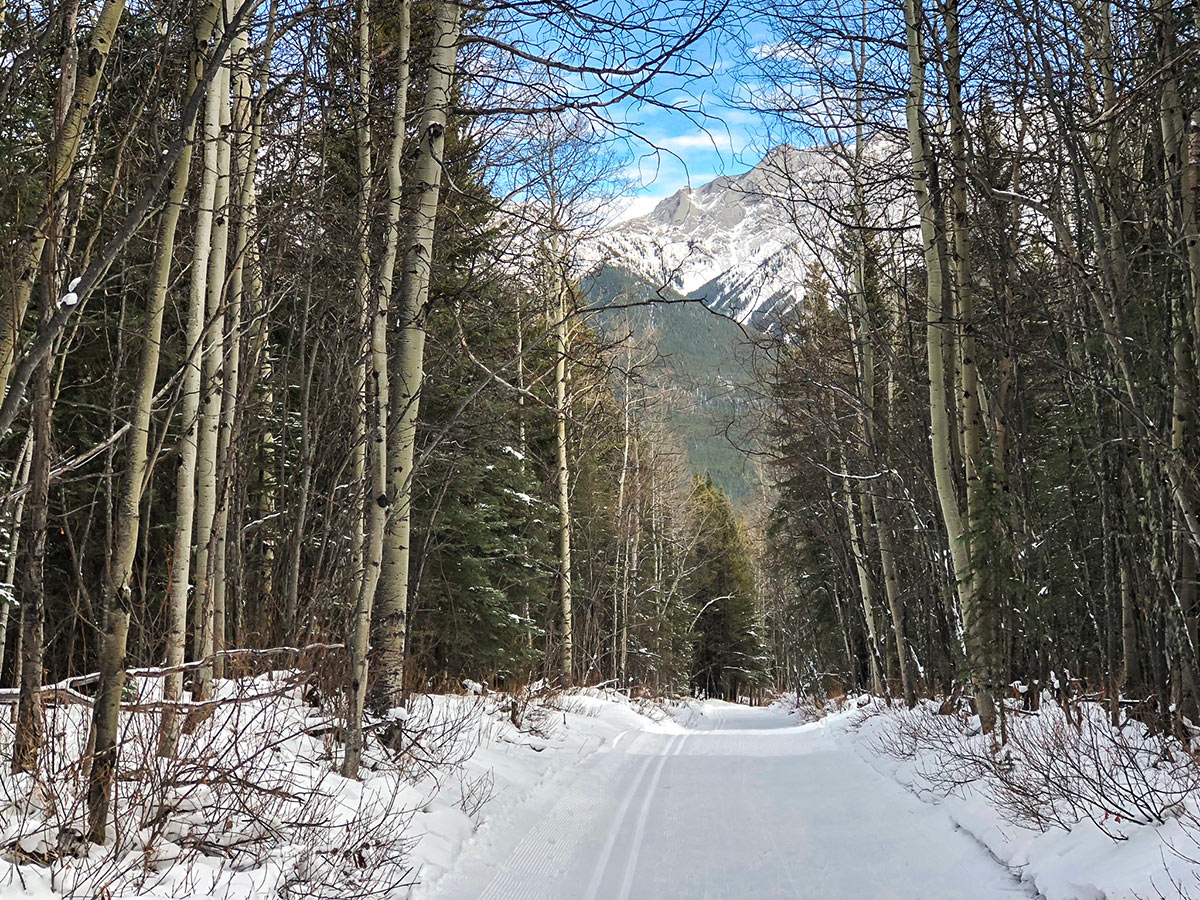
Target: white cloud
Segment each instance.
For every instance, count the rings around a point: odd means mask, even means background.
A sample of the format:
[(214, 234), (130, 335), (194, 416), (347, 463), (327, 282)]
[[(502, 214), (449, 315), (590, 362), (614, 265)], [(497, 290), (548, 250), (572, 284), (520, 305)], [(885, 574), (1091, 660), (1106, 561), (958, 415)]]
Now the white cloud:
[(648, 214), (660, 202), (675, 191), (674, 190), (642, 194), (626, 199), (624, 208), (614, 203), (615, 214), (606, 222), (606, 226), (612, 226)]

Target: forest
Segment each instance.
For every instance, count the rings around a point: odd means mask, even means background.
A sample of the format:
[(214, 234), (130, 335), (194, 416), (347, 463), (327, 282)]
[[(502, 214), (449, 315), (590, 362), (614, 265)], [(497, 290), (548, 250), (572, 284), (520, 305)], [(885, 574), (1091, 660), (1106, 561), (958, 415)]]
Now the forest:
[[(0, 702), (0, 750), (7, 758), (0, 840), (22, 865), (128, 850), (134, 831), (229, 860), (234, 846), (170, 831), (189, 784), (245, 789), (255, 777), (203, 747), (237, 739), (236, 717), (283, 696), (324, 723), (289, 724), (322, 749), (324, 771), (368, 785), (385, 760), (437, 770), (431, 729), (414, 711), (466, 690), (523, 735), (542, 706), (605, 691), (642, 703), (790, 700), (815, 716), (840, 703), (940, 712), (975, 737), (971, 771), (1016, 789), (1007, 755), (1044, 703), (1125, 734), (1128, 723), (1188, 761), (1200, 734), (1200, 66), (1200, 3), (1171, 0), (775, 0), (168, 0), (0, 0)], [(803, 273), (742, 316), (737, 290), (712, 303), (597, 247), (631, 191), (630, 161), (675, 154), (638, 124), (639, 111), (664, 110), (716, 133), (724, 127), (698, 84), (723, 73), (722, 109), (750, 118), (754, 189), (716, 181), (724, 201), (785, 231)], [(35, 809), (58, 823), (31, 844), (22, 831)], [(913, 753), (934, 733), (900, 725)], [(790, 272), (775, 260), (759, 282)]]

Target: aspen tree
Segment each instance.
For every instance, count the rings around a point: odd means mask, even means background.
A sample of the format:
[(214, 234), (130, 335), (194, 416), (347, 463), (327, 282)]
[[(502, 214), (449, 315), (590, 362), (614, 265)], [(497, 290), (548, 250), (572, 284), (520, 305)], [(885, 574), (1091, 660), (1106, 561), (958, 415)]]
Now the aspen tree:
[[(380, 310), (372, 308), (370, 238), (370, 217), (374, 191), (370, 111), (372, 32), (369, 0), (359, 0), (357, 28), (357, 88), (354, 111), (358, 171), (356, 293), (362, 344), (356, 373), (359, 409), (355, 425), (356, 432), (354, 470), (363, 500), (362, 514), (357, 520), (359, 532), (353, 536), (361, 559), (357, 602), (348, 632), (348, 661), (346, 745), (342, 768), (343, 777), (356, 778), (362, 749), (362, 700), (366, 690), (370, 611), (378, 578), (387, 505), (386, 468), (386, 330), (381, 357), (376, 356), (375, 340)], [(381, 388), (384, 394), (372, 409), (372, 399)], [(383, 474), (382, 484), (376, 473)], [(383, 325), (386, 329), (386, 306)]]
[[(851, 57), (856, 79), (855, 104), (855, 141), (851, 163), (856, 233), (853, 237), (852, 299), (850, 313), (852, 347), (856, 353), (860, 396), (859, 420), (862, 444), (879, 478), (884, 476), (888, 467), (883, 465), (875, 423), (877, 413), (874, 341), (874, 329), (867, 303), (867, 274), (868, 228), (863, 169), (865, 136), (863, 94), (866, 66), (866, 48), (862, 41), (856, 50), (852, 44)], [(877, 537), (884, 594), (890, 611), (902, 692), (908, 707), (915, 705), (915, 691), (912, 683), (904, 624), (905, 618), (889, 523), (885, 519), (879, 488), (874, 479), (864, 487), (861, 509), (864, 536), (874, 531)], [(862, 31), (866, 33), (866, 8), (864, 3), (862, 15)], [(889, 399), (893, 381), (890, 362), (888, 368)]]
[(995, 597), (984, 595), (984, 580), (980, 562), (985, 556), (981, 542), (987, 540), (985, 514), (984, 461), (982, 448), (983, 430), (977, 357), (975, 293), (969, 230), (967, 189), (968, 167), (966, 140), (967, 123), (962, 100), (961, 51), (958, 0), (944, 0), (943, 17), (947, 43), (945, 73), (949, 112), (953, 181), (950, 197), (952, 211), (952, 257), (959, 326), (961, 332), (962, 442), (967, 498), (968, 557), (971, 565), (971, 603), (962, 603), (968, 663), (975, 686), (976, 702), (984, 731), (991, 732), (996, 719), (993, 653), (995, 645), (994, 622)]
[[(397, 16), (396, 51), (399, 55), (399, 76), (397, 80), (387, 167), (388, 191), (383, 253), (379, 269), (377, 292), (373, 300), (368, 290), (360, 299), (370, 329), (367, 338), (371, 371), (366, 400), (374, 399), (368, 438), (370, 479), (364, 502), (368, 517), (367, 544), (359, 593), (347, 643), (350, 669), (347, 687), (347, 739), (342, 771), (344, 777), (357, 778), (362, 749), (362, 717), (366, 699), (371, 618), (383, 562), (385, 530), (392, 502), (388, 481), (387, 433), (390, 402), (387, 331), (400, 237), (400, 220), (403, 186), (401, 166), (404, 145), (411, 32), (411, 12), (409, 0), (402, 0)], [(369, 60), (370, 42), (368, 0), (362, 0), (360, 8), (359, 53)], [(360, 61), (361, 120), (358, 129), (369, 129), (368, 111), (362, 73), (367, 64)], [(360, 170), (360, 179), (369, 178), (370, 168)], [(362, 263), (369, 266), (369, 254), (363, 254)]]
[[(1160, 20), (1162, 54), (1166, 62), (1160, 105), (1160, 124), (1165, 166), (1170, 185), (1168, 226), (1176, 242), (1183, 245), (1183, 292), (1172, 304), (1173, 333), (1172, 356), (1174, 365), (1173, 380), (1171, 450), (1174, 457), (1191, 465), (1190, 441), (1194, 432), (1193, 412), (1197, 387), (1195, 349), (1200, 343), (1200, 228), (1197, 223), (1196, 187), (1186, 145), (1187, 127), (1176, 72), (1178, 51), (1173, 10), (1170, 3), (1159, 0), (1157, 10)], [(1181, 619), (1180, 638), (1192, 660), (1197, 660), (1197, 550), (1181, 510), (1176, 510), (1178, 573), (1176, 591), (1178, 612)], [(1179, 487), (1193, 505), (1196, 494), (1194, 478), (1188, 478)], [(1189, 693), (1187, 707), (1180, 712), (1194, 719), (1199, 698)]]
[(96, 96), (110, 49), (125, 8), (125, 0), (105, 0), (88, 39), (88, 48), (77, 71), (72, 67), (70, 74), (74, 81), (70, 102), (56, 131), (49, 167), (50, 174), (46, 190), (46, 204), (16, 249), (15, 262), (16, 282), (11, 291), (0, 295), (0, 397), (5, 397), (23, 322), (39, 274), (45, 246), (54, 226), (55, 206), (60, 194), (72, 178), (89, 114)]
[[(640, 553), (642, 529), (640, 490), (629, 507), (632, 519), (629, 529), (629, 539), (630, 545), (625, 555), (622, 578), (621, 624), (619, 670), (623, 685), (628, 685), (630, 677), (628, 663), (630, 636), (630, 623), (636, 599), (637, 578), (640, 567)], [(633, 446), (633, 474), (640, 486), (640, 472), (641, 440), (635, 440)]]
[[(229, 530), (238, 425), (240, 421), (238, 402), (240, 389), (241, 345), (244, 299), (247, 293), (246, 257), (249, 251), (250, 229), (254, 207), (257, 121), (252, 112), (250, 66), (245, 32), (239, 30), (231, 47), (231, 77), (233, 96), (230, 144), (231, 160), (231, 192), (229, 217), (237, 217), (233, 238), (225, 319), (226, 347), (223, 371), (218, 452), (219, 465), (217, 507), (212, 539), (213, 605), (213, 652), (218, 654), (225, 649), (228, 630), (230, 594), (227, 576), (231, 543)], [(212, 677), (224, 678), (224, 656), (214, 657)], [(272, 36), (269, 32), (264, 52), (263, 81), (269, 68)], [(273, 29), (275, 0), (273, 0), (269, 27)], [(231, 546), (239, 546), (236, 533)]]
[(557, 582), (560, 622), (559, 672), (563, 683), (571, 686), (574, 676), (574, 634), (572, 584), (572, 543), (570, 497), (570, 461), (568, 443), (567, 422), (570, 414), (567, 383), (568, 373), (567, 356), (570, 343), (570, 324), (569, 291), (560, 270), (562, 263), (555, 234), (551, 240), (551, 289), (555, 304), (555, 400), (556, 496), (559, 516), (558, 529), (558, 565)]
[[(926, 68), (923, 34), (924, 16), (920, 0), (905, 0), (906, 41), (910, 76), (906, 105), (906, 125), (912, 163), (912, 181), (919, 219), (926, 273), (927, 311), (926, 342), (929, 378), (930, 440), (937, 496), (947, 536), (960, 608), (967, 633), (966, 664), (976, 683), (976, 697), (984, 728), (990, 732), (994, 719), (989, 680), (982, 676), (986, 666), (980, 655), (978, 580), (972, 564), (969, 530), (963, 516), (954, 480), (952, 448), (954, 439), (951, 401), (947, 394), (947, 383), (958, 382), (954, 357), (947, 353), (946, 333), (951, 325), (946, 321), (947, 289), (943, 276), (943, 248), (929, 185), (928, 164), (928, 137), (923, 116)], [(978, 411), (974, 365), (963, 389), (972, 393), (971, 426), (967, 430), (969, 465), (977, 466)], [(967, 238), (963, 229), (956, 229), (955, 240)], [(957, 261), (966, 262), (965, 254), (956, 254)]]
[(380, 672), (375, 706), (386, 711), (401, 704), (404, 688), (404, 665), (411, 548), (412, 494), (417, 420), (423, 376), (425, 333), (435, 226), (438, 213), (445, 137), (461, 24), (461, 6), (454, 0), (438, 0), (433, 9), (434, 22), (424, 108), (417, 140), (413, 178), (414, 210), (405, 238), (406, 252), (397, 301), (398, 328), (389, 355), (391, 387), (387, 442), (389, 491), (392, 508), (387, 527), (376, 612)]
[[(168, 668), (179, 667), (185, 658), (188, 598), (191, 586), (193, 531), (196, 509), (196, 488), (207, 289), (218, 175), (218, 146), (221, 120), (220, 73), (211, 79), (206, 97), (201, 135), (203, 165), (196, 210), (185, 335), (186, 357), (182, 381), (180, 457), (176, 474), (175, 538), (171, 560), (166, 615), (166, 646), (165, 663)], [(164, 711), (159, 753), (166, 756), (174, 755), (178, 734), (177, 716), (169, 706)], [(164, 699), (171, 703), (182, 698), (182, 673), (173, 673), (164, 679)], [(226, 5), (222, 1), (213, 35), (218, 36), (226, 18)]]
[(219, 458), (226, 336), (224, 299), (230, 227), (229, 217), (231, 146), (229, 128), (232, 118), (230, 106), (230, 64), (224, 60), (211, 88), (217, 97), (218, 113), (216, 138), (216, 179), (213, 204), (213, 222), (205, 288), (205, 325), (202, 348), (202, 398), (199, 415), (198, 438), (194, 578), (196, 586), (194, 634), (195, 656), (202, 663), (194, 676), (192, 693), (197, 700), (210, 699), (213, 668), (211, 658), (215, 648), (214, 607), (216, 592), (214, 581), (214, 525), (217, 505)]
[[(632, 351), (627, 338), (625, 360), (622, 376), (622, 406), (621, 417), (622, 439), (622, 456), (618, 477), (617, 500), (615, 514), (617, 544), (612, 582), (612, 634), (611, 638), (612, 676), (622, 686), (625, 682), (625, 669), (624, 664), (628, 635), (626, 618), (628, 603), (630, 551), (631, 536), (628, 532), (626, 500), (632, 438), (630, 414), (632, 404), (631, 389)], [(629, 330), (628, 316), (624, 327)]]
[[(871, 685), (872, 693), (882, 696), (884, 692), (882, 669), (882, 648), (876, 617), (877, 604), (873, 577), (868, 564), (863, 533), (860, 529), (859, 514), (857, 507), (861, 506), (862, 498), (856, 504), (856, 492), (850, 476), (846, 474), (843, 478), (842, 495), (850, 548), (858, 581), (861, 603), (866, 624)], [(847, 465), (844, 458), (839, 461), (843, 468)]]

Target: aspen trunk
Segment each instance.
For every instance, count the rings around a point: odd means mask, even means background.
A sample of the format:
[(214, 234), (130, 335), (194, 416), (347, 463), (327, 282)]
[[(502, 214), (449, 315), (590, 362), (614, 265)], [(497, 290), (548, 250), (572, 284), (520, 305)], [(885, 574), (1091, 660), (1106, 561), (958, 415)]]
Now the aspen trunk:
[(622, 611), (627, 593), (628, 555), (630, 538), (626, 531), (626, 517), (625, 513), (626, 487), (631, 447), (630, 414), (630, 383), (631, 351), (627, 345), (625, 369), (623, 376), (622, 430), (623, 434), (622, 461), (618, 477), (617, 501), (615, 515), (617, 546), (614, 562), (612, 593), (612, 633), (611, 637), (612, 675), (619, 683), (623, 683), (624, 673), (619, 663), (621, 655)]
[[(168, 200), (160, 218), (152, 269), (152, 281), (147, 307), (135, 402), (130, 418), (132, 424), (114, 518), (114, 531), (105, 600), (106, 616), (127, 617), (131, 613), (133, 564), (139, 537), (141, 500), (146, 487), (151, 408), (160, 357), (162, 330), (177, 228), (191, 167), (192, 151), (190, 137), (176, 160)], [(196, 35), (197, 46), (204, 47), (211, 37), (218, 13), (218, 4), (211, 0), (200, 9)], [(114, 716), (110, 730), (105, 720), (93, 724), (98, 744), (105, 746), (115, 740), (116, 720)], [(194, 91), (198, 82), (198, 58), (194, 55), (187, 93)], [(102, 649), (125, 656), (125, 647), (102, 641)], [(173, 755), (173, 746), (169, 744), (159, 748)], [(129, 626), (116, 622), (117, 633)], [(107, 632), (108, 639), (114, 636), (111, 627)]]
[(961, 49), (959, 41), (958, 0), (947, 0), (944, 10), (947, 45), (946, 81), (951, 121), (951, 142), (953, 161), (953, 189), (951, 195), (953, 210), (953, 269), (958, 301), (961, 355), (963, 452), (967, 494), (968, 532), (966, 538), (971, 569), (971, 603), (963, 603), (964, 623), (969, 666), (975, 682), (975, 696), (983, 730), (989, 733), (993, 730), (996, 718), (993, 656), (995, 651), (994, 608), (996, 604), (994, 579), (986, 579), (987, 596), (984, 595), (985, 582), (979, 561), (988, 557), (978, 544), (986, 539), (986, 499), (983, 481), (982, 422), (977, 361), (975, 302), (968, 219), (966, 130), (967, 126), (961, 98)]
[[(233, 97), (233, 144), (231, 148), (231, 214), (236, 209), (237, 217), (229, 279), (229, 296), (226, 312), (226, 350), (222, 388), (218, 457), (221, 462), (219, 470), (217, 508), (213, 540), (213, 652), (225, 650), (230, 617), (228, 608), (238, 601), (231, 593), (228, 576), (231, 545), (235, 561), (239, 556), (239, 531), (235, 525), (231, 541), (229, 522), (234, 493), (235, 456), (238, 451), (238, 426), (241, 420), (238, 407), (240, 384), (242, 316), (247, 281), (246, 258), (249, 249), (250, 229), (255, 207), (255, 179), (258, 122), (253, 120), (249, 60), (245, 33), (240, 31), (231, 47)], [(224, 657), (216, 656), (213, 663), (213, 677), (222, 678), (225, 674)], [(272, 35), (268, 34), (263, 79), (269, 64)]]
[[(524, 313), (523, 294), (519, 289), (516, 293), (516, 385), (518, 389), (517, 400), (518, 450), (520, 454), (518, 467), (523, 482), (526, 469), (526, 459), (528, 452), (526, 421), (526, 400), (525, 393), (527, 389), (524, 362)], [(522, 615), (527, 649), (533, 650), (534, 645), (534, 628), (532, 627), (530, 602), (526, 593), (522, 600)]]
[(46, 195), (46, 205), (16, 249), (13, 269), (18, 275), (10, 293), (0, 295), (0, 398), (5, 396), (25, 315), (38, 277), (45, 247), (55, 226), (55, 205), (73, 175), (81, 141), (103, 72), (109, 51), (125, 7), (125, 0), (105, 0), (89, 37), (87, 52), (83, 55), (84, 65), (77, 71), (64, 69), (63, 78), (74, 77), (71, 100), (56, 131)]
[(205, 330), (202, 353), (202, 400), (200, 409), (197, 466), (195, 560), (194, 578), (196, 585), (194, 635), (196, 659), (205, 661), (195, 672), (192, 691), (195, 700), (205, 700), (211, 698), (212, 658), (215, 646), (214, 627), (215, 579), (214, 562), (214, 525), (218, 497), (219, 449), (224, 373), (225, 317), (223, 300), (228, 254), (231, 149), (229, 138), (231, 115), (229, 100), (229, 64), (223, 63), (209, 90), (216, 94), (218, 109), (216, 144), (216, 179), (213, 207), (213, 222), (205, 296)]
[(572, 558), (570, 496), (570, 477), (567, 420), (569, 416), (567, 382), (567, 354), (569, 346), (568, 292), (557, 269), (561, 263), (558, 252), (554, 252), (550, 264), (554, 268), (553, 281), (557, 298), (555, 389), (555, 398), (557, 482), (557, 502), (559, 514), (558, 542), (559, 550), (557, 586), (561, 628), (559, 662), (560, 676), (564, 685), (572, 685), (574, 675), (574, 632), (572, 601)]
[[(342, 776), (356, 778), (362, 750), (362, 703), (366, 689), (370, 610), (378, 580), (385, 515), (388, 504), (386, 485), (386, 334), (381, 354), (376, 351), (379, 311), (372, 308), (369, 238), (371, 205), (374, 193), (371, 151), (370, 93), (371, 89), (371, 25), (369, 0), (359, 0), (357, 30), (358, 86), (354, 112), (358, 173), (356, 298), (363, 344), (357, 373), (359, 414), (356, 422), (355, 463), (356, 484), (360, 485), (363, 505), (359, 522), (365, 547), (360, 545), (361, 569), (356, 607), (349, 627), (346, 737)], [(373, 395), (379, 403), (372, 407)]]
[[(622, 588), (622, 598), (619, 672), (623, 683), (628, 686), (630, 682), (628, 662), (630, 619), (640, 563), (641, 514), (640, 491), (635, 496), (630, 506), (630, 546), (626, 555)], [(640, 473), (640, 443), (635, 441), (633, 447), (633, 468), (636, 479)], [(640, 477), (636, 483), (640, 485)]]
[[(220, 117), (219, 76), (213, 78), (206, 98), (203, 128), (203, 171), (197, 206), (185, 335), (185, 345), (188, 355), (184, 365), (181, 403), (180, 459), (176, 475), (176, 502), (175, 535), (171, 560), (166, 617), (166, 644), (165, 665), (170, 668), (181, 665), (185, 657), (185, 647), (188, 598), (191, 586), (191, 563), (196, 500), (196, 484), (206, 298), (217, 184)], [(176, 713), (168, 707), (163, 712), (159, 751), (162, 756), (174, 756), (178, 736), (178, 723)], [(183, 673), (175, 672), (164, 678), (164, 699), (170, 702), (182, 698)], [(224, 3), (218, 7), (218, 15), (223, 15)]]
[[(369, 352), (372, 369), (367, 399), (373, 399), (369, 449), (370, 483), (365, 499), (369, 525), (364, 569), (348, 643), (349, 673), (347, 688), (347, 739), (342, 771), (343, 777), (357, 778), (362, 749), (362, 718), (366, 699), (371, 618), (383, 562), (385, 532), (391, 505), (388, 481), (387, 435), (390, 394), (387, 351), (387, 332), (396, 260), (398, 256), (403, 182), (401, 169), (407, 104), (411, 4), (405, 0), (398, 11), (397, 51), (400, 55), (400, 74), (393, 114), (388, 163), (388, 203), (383, 255), (380, 266), (378, 294), (372, 303), (369, 291), (360, 298), (370, 325)], [(366, 67), (370, 52), (368, 0), (361, 0), (359, 32), (361, 112), (360, 141), (369, 139), (368, 103), (369, 71)], [(369, 185), (370, 171), (369, 160), (360, 155), (360, 178)], [(370, 190), (365, 190), (359, 201), (370, 203)], [(369, 256), (362, 255), (362, 263), (369, 266)]]
[(438, 213), (446, 126), (457, 57), (461, 7), (453, 0), (441, 0), (435, 4), (433, 34), (425, 101), (413, 172), (414, 206), (398, 298), (399, 326), (391, 353), (391, 409), (388, 426), (388, 479), (393, 509), (388, 522), (377, 607), (379, 678), (375, 705), (383, 711), (400, 705), (403, 695), (408, 603), (413, 475), (420, 394), (423, 377), (425, 333), (435, 226)]
[[(273, 409), (274, 399), (271, 383), (272, 365), (269, 338), (269, 306), (265, 300), (257, 239), (251, 237), (243, 243), (241, 256), (243, 295), (257, 326), (250, 340), (249, 362), (256, 366), (250, 377), (264, 386), (260, 403), (265, 410)], [(277, 480), (272, 469), (276, 451), (273, 431), (268, 427), (261, 432), (258, 447), (256, 482), (259, 494), (257, 516), (260, 522), (266, 521), (274, 511)], [(275, 545), (268, 532), (259, 539), (262, 554), (254, 598), (256, 611), (274, 610), (275, 585), (274, 578)], [(248, 195), (245, 212), (249, 223), (257, 224), (256, 167), (262, 140), (262, 103), (253, 114), (248, 158), (250, 162), (246, 174)], [(271, 64), (277, 30), (278, 0), (271, 0), (266, 41), (258, 84), (258, 98), (263, 98), (268, 90)], [(230, 624), (238, 644), (242, 646), (253, 620), (244, 598), (234, 606)], [(271, 421), (269, 412), (264, 419)]]
[(850, 546), (859, 585), (860, 600), (863, 609), (869, 646), (868, 651), (871, 691), (878, 696), (883, 696), (884, 691), (881, 662), (881, 647), (876, 621), (876, 603), (873, 579), (868, 566), (862, 537), (859, 530), (858, 515), (855, 508), (855, 492), (849, 478), (843, 478), (844, 507), (850, 538)]
[[(912, 165), (912, 176), (926, 267), (927, 293), (926, 342), (929, 378), (930, 438), (936, 489), (953, 565), (955, 585), (966, 633), (967, 668), (974, 680), (984, 668), (979, 654), (977, 618), (977, 580), (972, 566), (969, 534), (964, 521), (954, 480), (952, 408), (946, 385), (957, 381), (953, 354), (947, 352), (947, 332), (950, 326), (944, 315), (947, 298), (941, 242), (927, 172), (927, 137), (924, 120), (925, 65), (922, 31), (924, 26), (920, 0), (905, 0), (905, 11), (910, 80), (906, 106), (906, 120)], [(977, 698), (984, 727), (990, 730), (993, 720), (991, 696), (982, 679), (977, 682)], [(978, 410), (976, 397), (975, 426), (972, 437), (978, 437)]]

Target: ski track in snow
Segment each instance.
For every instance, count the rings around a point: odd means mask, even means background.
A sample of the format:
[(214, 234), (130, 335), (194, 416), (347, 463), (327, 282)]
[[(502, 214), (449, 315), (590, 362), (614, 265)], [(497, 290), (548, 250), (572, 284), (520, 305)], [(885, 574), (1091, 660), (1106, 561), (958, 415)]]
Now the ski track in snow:
[(416, 895), (429, 900), (730, 900), (736, 898), (815, 900), (1011, 900), (1038, 896), (936, 807), (923, 803), (834, 740), (821, 722), (797, 726), (784, 712), (709, 702), (687, 733), (626, 732), (570, 769), (549, 778), (503, 817), (487, 822), (443, 877), (418, 888)]

